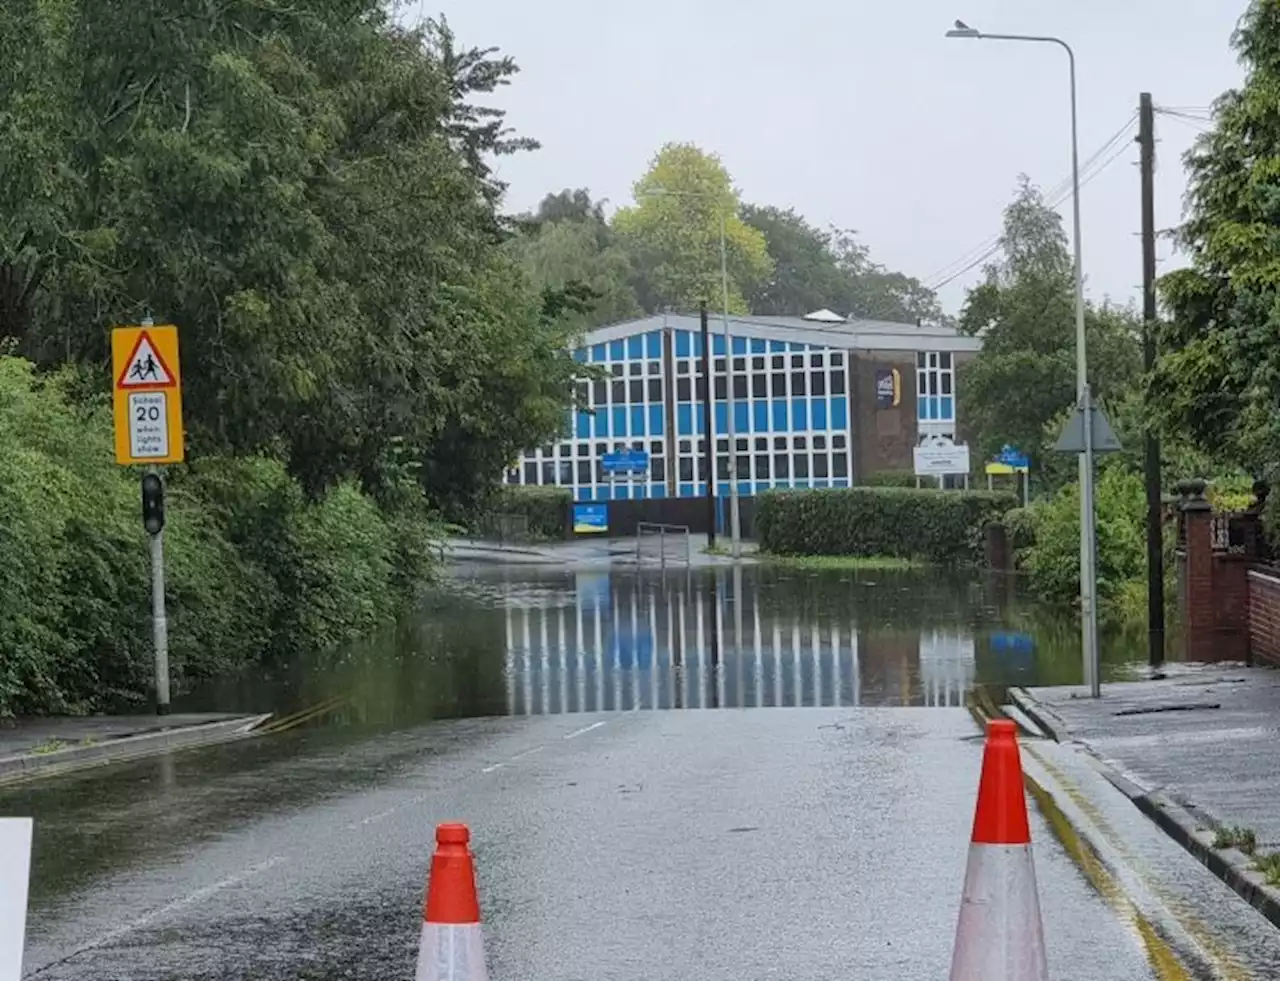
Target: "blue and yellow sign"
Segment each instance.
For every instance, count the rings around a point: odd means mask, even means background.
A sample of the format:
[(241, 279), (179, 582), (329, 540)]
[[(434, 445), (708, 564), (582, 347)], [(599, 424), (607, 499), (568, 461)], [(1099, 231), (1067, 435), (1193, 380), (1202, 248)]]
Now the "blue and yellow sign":
[(608, 532), (607, 503), (575, 503), (573, 510), (573, 526), (575, 534), (600, 534)]
[(902, 388), (900, 371), (896, 368), (876, 369), (876, 391), (877, 409), (897, 408), (900, 404)]

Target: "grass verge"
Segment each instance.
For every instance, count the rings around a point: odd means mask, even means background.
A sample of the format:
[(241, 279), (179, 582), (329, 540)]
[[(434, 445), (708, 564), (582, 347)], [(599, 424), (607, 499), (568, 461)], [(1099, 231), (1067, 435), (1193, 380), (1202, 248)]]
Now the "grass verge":
[(760, 562), (781, 567), (812, 571), (905, 571), (925, 568), (928, 564), (917, 560), (883, 556), (829, 556), (825, 555), (803, 556), (787, 556), (761, 552), (757, 556)]

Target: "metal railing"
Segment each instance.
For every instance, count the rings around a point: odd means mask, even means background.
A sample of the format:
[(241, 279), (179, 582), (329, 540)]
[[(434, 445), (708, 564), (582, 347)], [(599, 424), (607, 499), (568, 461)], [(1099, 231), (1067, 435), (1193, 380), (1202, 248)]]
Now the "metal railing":
[(691, 537), (688, 526), (641, 522), (637, 526), (636, 562), (639, 563), (645, 560), (645, 543), (647, 538), (651, 543), (656, 537), (658, 545), (657, 558), (664, 568), (667, 563), (669, 549), (673, 550), (675, 558), (682, 560), (685, 565), (691, 565), (692, 553)]
[(472, 524), (471, 533), (473, 540), (492, 542), (503, 544), (524, 544), (530, 541), (529, 519), (527, 515), (518, 513), (486, 512), (478, 516)]

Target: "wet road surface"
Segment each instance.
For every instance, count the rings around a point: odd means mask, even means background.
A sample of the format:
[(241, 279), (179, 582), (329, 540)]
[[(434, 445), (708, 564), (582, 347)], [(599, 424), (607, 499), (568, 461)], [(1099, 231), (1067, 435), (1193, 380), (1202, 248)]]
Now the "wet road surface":
[[(912, 981), (947, 976), (981, 753), (977, 729), (963, 709), (829, 708), (702, 711), (639, 711), (442, 722), (396, 731), (305, 730), (41, 783), (0, 798), (3, 811), (36, 815), (37, 841), (26, 971), (38, 979), (170, 981), (209, 979), (402, 979), (412, 975), (424, 878), (436, 822), (464, 819), (473, 829), (494, 981), (641, 981), (696, 978)], [(1137, 934), (1098, 897), (1036, 816), (1032, 827), (1054, 981), (1123, 981), (1155, 977)]]

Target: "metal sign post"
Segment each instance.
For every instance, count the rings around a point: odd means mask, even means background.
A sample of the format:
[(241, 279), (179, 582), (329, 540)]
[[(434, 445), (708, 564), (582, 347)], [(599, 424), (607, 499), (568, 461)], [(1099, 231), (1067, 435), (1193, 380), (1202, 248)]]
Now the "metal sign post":
[(150, 538), (156, 703), (157, 715), (167, 715), (170, 709), (170, 690), (163, 540), (164, 514), (164, 486), (157, 465), (182, 462), (185, 456), (177, 328), (170, 326), (156, 326), (148, 316), (140, 326), (115, 328), (112, 333), (113, 400), (117, 462), (123, 465), (145, 464), (150, 468), (141, 481), (143, 524)]

